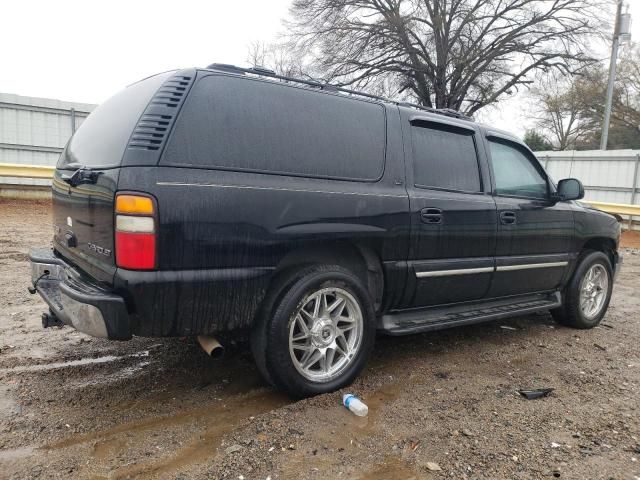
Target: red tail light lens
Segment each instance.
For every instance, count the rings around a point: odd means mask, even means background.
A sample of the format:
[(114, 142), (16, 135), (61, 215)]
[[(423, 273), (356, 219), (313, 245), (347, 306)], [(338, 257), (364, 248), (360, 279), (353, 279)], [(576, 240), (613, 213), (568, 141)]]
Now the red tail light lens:
[(156, 266), (156, 213), (155, 202), (148, 196), (125, 194), (120, 194), (116, 197), (115, 220), (115, 254), (117, 267), (134, 270), (153, 270)]
[(122, 268), (140, 270), (149, 270), (155, 268), (156, 246), (156, 241), (155, 234), (121, 232), (117, 231), (115, 245), (117, 266)]

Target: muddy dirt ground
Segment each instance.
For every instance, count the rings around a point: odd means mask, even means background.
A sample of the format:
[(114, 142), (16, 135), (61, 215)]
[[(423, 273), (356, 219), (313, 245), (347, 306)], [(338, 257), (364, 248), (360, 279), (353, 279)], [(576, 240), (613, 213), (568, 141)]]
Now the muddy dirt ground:
[[(28, 246), (48, 244), (52, 231), (48, 203), (2, 202), (0, 210), (0, 479), (61, 478), (119, 479), (131, 478), (226, 479), (435, 479), (439, 478), (500, 479), (558, 478), (575, 479), (640, 479), (640, 253), (625, 248), (625, 263), (604, 323), (590, 332), (558, 327), (546, 313), (495, 323), (403, 338), (379, 338), (370, 364), (349, 390), (358, 394), (370, 407), (368, 418), (355, 417), (340, 405), (341, 392), (295, 402), (266, 386), (257, 373), (245, 345), (230, 346), (224, 360), (210, 360), (191, 339), (137, 339), (121, 343), (94, 339), (67, 328), (42, 330), (39, 320), (45, 303), (26, 292), (29, 283)], [(550, 397), (527, 401), (516, 392), (520, 388), (554, 387)]]

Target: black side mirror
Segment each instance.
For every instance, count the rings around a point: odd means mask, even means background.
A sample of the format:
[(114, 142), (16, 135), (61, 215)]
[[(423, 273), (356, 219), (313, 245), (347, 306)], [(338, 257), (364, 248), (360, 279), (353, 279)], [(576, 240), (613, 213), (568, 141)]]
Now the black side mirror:
[(559, 181), (557, 186), (557, 190), (554, 196), (554, 200), (559, 201), (578, 200), (584, 198), (584, 188), (581, 182), (574, 178), (568, 178)]

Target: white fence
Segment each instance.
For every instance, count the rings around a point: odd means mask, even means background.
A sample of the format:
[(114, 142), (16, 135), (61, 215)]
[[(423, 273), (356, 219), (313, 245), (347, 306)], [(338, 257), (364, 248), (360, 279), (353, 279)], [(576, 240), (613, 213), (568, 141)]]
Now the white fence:
[[(55, 165), (61, 151), (68, 139), (95, 107), (95, 105), (60, 101), (51, 99), (28, 97), (4, 93), (0, 93), (0, 163), (28, 165)], [(0, 190), (12, 189), (17, 190), (50, 185), (51, 181), (39, 179), (6, 177), (0, 179)]]
[[(93, 109), (95, 105), (13, 95), (0, 93), (0, 164), (41, 165), (53, 166), (68, 139)], [(570, 177), (579, 178), (585, 186), (587, 200), (626, 204), (640, 204), (640, 150), (626, 150), (598, 151), (560, 151), (536, 152), (537, 157), (555, 180)], [(9, 187), (19, 190), (50, 185), (50, 180), (26, 178), (0, 177), (0, 194)]]
[(572, 177), (581, 180), (585, 187), (585, 199), (594, 201), (636, 205), (640, 204), (640, 150), (621, 150), (605, 151), (595, 150), (593, 151), (560, 151), (536, 152), (537, 157), (555, 181), (565, 178)]

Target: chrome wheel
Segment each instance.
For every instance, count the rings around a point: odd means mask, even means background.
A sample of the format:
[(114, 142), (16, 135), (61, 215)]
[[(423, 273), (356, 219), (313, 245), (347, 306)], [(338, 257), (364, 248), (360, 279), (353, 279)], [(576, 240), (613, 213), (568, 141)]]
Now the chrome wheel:
[(609, 276), (607, 270), (602, 264), (596, 263), (587, 271), (582, 280), (580, 286), (580, 309), (584, 317), (589, 320), (595, 318), (602, 310), (607, 298), (609, 286)]
[(289, 322), (289, 352), (296, 370), (308, 380), (319, 382), (327, 382), (339, 376), (354, 359), (362, 343), (363, 331), (363, 323), (362, 312), (358, 303), (350, 293), (340, 288), (325, 288), (307, 295), (302, 301)]

